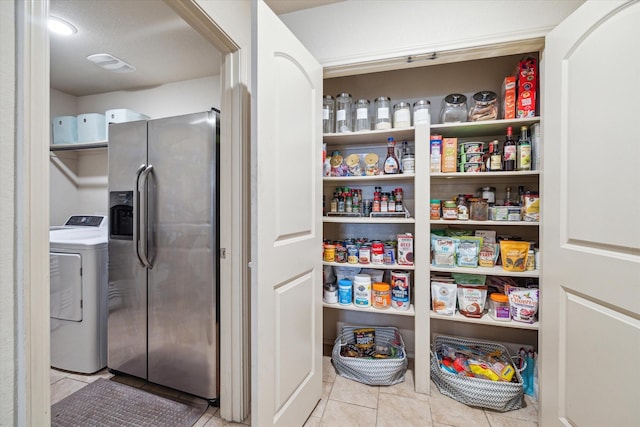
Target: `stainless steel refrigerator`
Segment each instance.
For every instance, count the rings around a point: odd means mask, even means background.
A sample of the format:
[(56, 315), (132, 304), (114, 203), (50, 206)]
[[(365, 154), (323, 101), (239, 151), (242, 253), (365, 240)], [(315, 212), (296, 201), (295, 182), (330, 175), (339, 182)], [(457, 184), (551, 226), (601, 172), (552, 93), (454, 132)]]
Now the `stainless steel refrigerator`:
[(109, 207), (108, 368), (112, 371), (129, 374), (158, 384), (212, 400), (219, 397), (219, 376), (218, 191), (219, 114), (213, 111), (168, 118), (109, 125)]

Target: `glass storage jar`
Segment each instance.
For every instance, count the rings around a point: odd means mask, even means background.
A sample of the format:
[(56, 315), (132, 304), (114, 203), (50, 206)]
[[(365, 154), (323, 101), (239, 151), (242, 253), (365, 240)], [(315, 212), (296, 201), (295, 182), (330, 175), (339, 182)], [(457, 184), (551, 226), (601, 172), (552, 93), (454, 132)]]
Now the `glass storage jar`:
[(340, 93), (336, 99), (336, 127), (335, 131), (339, 133), (352, 132), (353, 129), (352, 124), (352, 116), (351, 112), (352, 108), (352, 96), (348, 93)]
[(441, 112), (441, 123), (445, 123), (466, 122), (467, 120), (468, 111), (466, 102), (467, 100), (465, 95), (457, 93), (447, 95), (444, 99)]
[(361, 131), (370, 130), (369, 109), (369, 100), (365, 99), (358, 99), (355, 106), (355, 131)]
[(416, 101), (413, 105), (413, 114), (414, 126), (420, 124), (430, 124), (430, 101), (423, 99)]
[(470, 219), (473, 221), (484, 221), (488, 220), (488, 206), (487, 199), (479, 198), (469, 198), (470, 208)]
[(323, 133), (335, 133), (335, 104), (333, 96), (327, 95), (323, 97)]
[(497, 96), (495, 92), (489, 91), (480, 91), (473, 95), (474, 104), (471, 108), (468, 115), (469, 121), (476, 121), (495, 120), (498, 115), (498, 111)]
[(376, 130), (383, 130), (391, 128), (391, 111), (390, 98), (382, 96), (375, 99), (374, 104), (374, 122)]
[(399, 102), (393, 106), (393, 128), (407, 128), (411, 126), (411, 121), (410, 104), (406, 102)]

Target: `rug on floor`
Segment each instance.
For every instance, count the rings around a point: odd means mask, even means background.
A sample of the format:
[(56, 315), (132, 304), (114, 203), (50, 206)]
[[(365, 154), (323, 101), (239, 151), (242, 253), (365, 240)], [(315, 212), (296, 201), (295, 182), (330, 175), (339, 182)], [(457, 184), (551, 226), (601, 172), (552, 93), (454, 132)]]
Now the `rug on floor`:
[(51, 409), (51, 427), (69, 427), (73, 426), (94, 427), (153, 426), (190, 427), (200, 418), (207, 408), (207, 401), (189, 403), (176, 401), (156, 395), (134, 387), (104, 379), (98, 379), (53, 405)]

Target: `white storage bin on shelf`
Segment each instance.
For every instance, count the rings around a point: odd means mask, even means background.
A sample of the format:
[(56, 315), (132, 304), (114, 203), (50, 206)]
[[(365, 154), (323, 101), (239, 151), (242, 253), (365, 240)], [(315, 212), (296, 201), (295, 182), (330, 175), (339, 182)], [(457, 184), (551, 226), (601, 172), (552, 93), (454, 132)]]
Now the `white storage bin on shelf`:
[(103, 114), (95, 113), (85, 113), (77, 116), (78, 142), (90, 142), (103, 141), (106, 139), (105, 130), (105, 117)]
[(53, 138), (53, 144), (63, 144), (76, 143), (78, 138), (77, 133), (77, 118), (74, 116), (59, 116), (53, 118), (52, 122)]
[(105, 112), (105, 134), (108, 138), (108, 128), (110, 123), (121, 123), (133, 121), (146, 120), (150, 118), (145, 115), (129, 109), (110, 109)]

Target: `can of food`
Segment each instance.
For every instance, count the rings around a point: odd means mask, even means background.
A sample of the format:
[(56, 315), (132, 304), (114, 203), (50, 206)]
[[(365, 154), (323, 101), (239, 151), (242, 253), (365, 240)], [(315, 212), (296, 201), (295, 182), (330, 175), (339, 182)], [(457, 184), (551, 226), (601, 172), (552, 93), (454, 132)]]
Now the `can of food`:
[(389, 244), (385, 244), (384, 246), (383, 263), (386, 265), (391, 265), (395, 264), (396, 260), (395, 248), (393, 245)]
[(346, 248), (347, 252), (347, 262), (351, 264), (357, 264), (358, 262), (358, 249), (356, 245), (354, 244), (350, 244), (349, 246), (348, 244)]
[(358, 256), (360, 265), (361, 264), (370, 264), (371, 260), (371, 246), (367, 245), (362, 245), (359, 249)]
[(371, 251), (371, 263), (374, 264), (383, 264), (384, 262), (384, 244), (380, 241), (374, 241), (372, 242)]
[(342, 263), (346, 263), (347, 261), (347, 250), (344, 246), (340, 245), (336, 247), (335, 254), (335, 262)]
[(391, 271), (391, 306), (398, 310), (408, 310), (410, 305), (410, 273), (403, 271), (393, 270), (395, 271)]
[(336, 246), (332, 244), (325, 244), (324, 247), (324, 251), (323, 258), (325, 262), (334, 262), (335, 260), (336, 250)]

